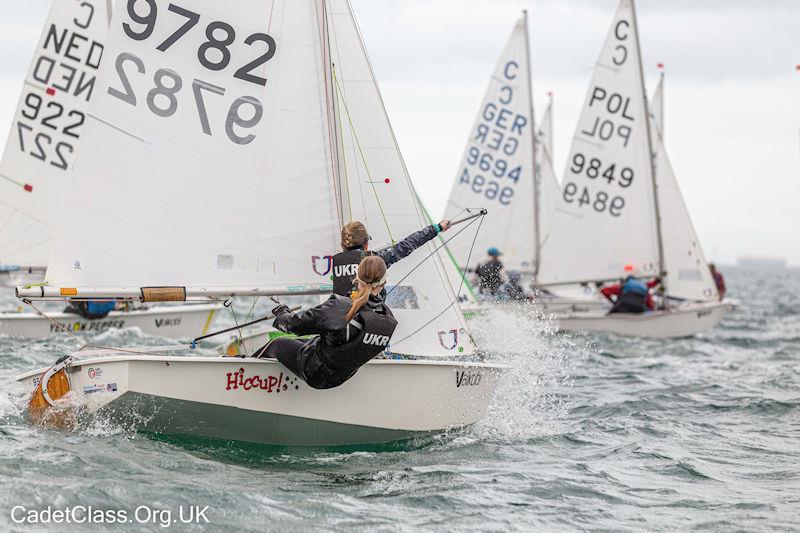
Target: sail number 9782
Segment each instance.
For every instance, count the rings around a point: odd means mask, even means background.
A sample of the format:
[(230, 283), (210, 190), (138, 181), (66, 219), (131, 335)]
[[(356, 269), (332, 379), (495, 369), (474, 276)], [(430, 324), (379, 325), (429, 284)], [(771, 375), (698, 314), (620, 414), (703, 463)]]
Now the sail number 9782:
[[(197, 57), (202, 66), (213, 71), (222, 71), (232, 63), (231, 47), (237, 38), (235, 29), (231, 24), (221, 21), (212, 21), (205, 28), (205, 42), (198, 48)], [(127, 0), (127, 15), (131, 21), (123, 23), (123, 30), (130, 39), (137, 41), (145, 41), (153, 35), (159, 17), (157, 0)], [(268, 82), (265, 78), (253, 74), (254, 70), (270, 61), (275, 55), (277, 48), (275, 39), (266, 33), (254, 33), (243, 39), (246, 45), (251, 46), (258, 42), (266, 44), (266, 51), (256, 58), (236, 70), (233, 77), (265, 87)], [(170, 3), (167, 9), (179, 23), (173, 33), (155, 48), (164, 53), (200, 23), (200, 14), (174, 4)]]
[[(146, 104), (152, 113), (161, 118), (173, 117), (177, 112), (179, 105), (178, 96), (184, 88), (184, 80), (176, 71), (163, 68), (155, 72), (153, 78), (153, 86), (146, 94)], [(248, 145), (256, 138), (254, 134), (240, 135), (234, 127), (248, 129), (257, 126), (263, 117), (263, 106), (258, 99), (248, 96), (236, 98), (226, 115), (225, 124), (225, 131), (229, 139), (237, 145)], [(145, 64), (138, 56), (124, 51), (116, 59), (116, 67), (120, 80), (121, 88), (109, 87), (108, 94), (133, 106), (137, 106), (139, 99), (135, 93), (125, 68), (127, 64), (133, 65), (139, 74), (146, 74)], [(224, 96), (227, 89), (196, 79), (192, 83), (192, 89), (201, 129), (205, 135), (213, 136), (213, 132), (207, 111), (205, 93)], [(242, 109), (249, 109), (249, 116), (243, 116)]]
[(607, 212), (614, 217), (619, 217), (625, 205), (625, 199), (620, 196), (611, 197), (607, 192), (600, 191), (593, 195), (586, 187), (581, 188), (573, 182), (569, 182), (564, 185), (563, 196), (564, 201), (570, 204), (576, 203), (580, 207), (589, 206), (599, 213)]

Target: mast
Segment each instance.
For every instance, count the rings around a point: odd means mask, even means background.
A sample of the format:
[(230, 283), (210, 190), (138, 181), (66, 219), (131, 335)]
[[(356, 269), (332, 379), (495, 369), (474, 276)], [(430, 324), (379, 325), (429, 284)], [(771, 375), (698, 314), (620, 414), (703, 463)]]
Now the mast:
[(107, 10), (107, 15), (109, 26), (111, 22), (113, 14), (113, 0), (106, 0)]
[(534, 234), (534, 258), (533, 271), (534, 279), (538, 276), (540, 265), (541, 234), (540, 225), (540, 192), (541, 170), (537, 164), (537, 139), (535, 126), (532, 79), (530, 47), (528, 16), (527, 10), (523, 10), (524, 29), (525, 39), (525, 48), (527, 67), (527, 72), (526, 81), (528, 85), (529, 95), (529, 112), (531, 123), (531, 133), (533, 173), (533, 182)]
[(321, 12), (319, 17), (320, 27), (320, 34), (323, 56), (323, 61), (322, 65), (328, 103), (327, 108), (332, 170), (333, 174), (334, 188), (338, 197), (338, 205), (340, 226), (347, 224), (352, 218), (349, 202), (349, 196), (346, 172), (343, 168), (343, 159), (340, 154), (344, 149), (339, 127), (339, 113), (338, 109), (339, 99), (336, 76), (336, 65), (332, 62), (330, 28), (328, 16), (328, 0), (318, 0)]
[(661, 224), (661, 218), (658, 187), (652, 139), (649, 106), (644, 79), (642, 57), (642, 49), (640, 43), (638, 24), (635, 7), (635, 0), (631, 0), (631, 11), (634, 23), (634, 34), (636, 41), (638, 61), (638, 65), (642, 89), (641, 93), (643, 98), (645, 125), (648, 153), (648, 157), (650, 165), (654, 199), (654, 207), (656, 227), (656, 233), (658, 248), (659, 275), (662, 279), (662, 308), (666, 306), (667, 295), (664, 250), (663, 238)]

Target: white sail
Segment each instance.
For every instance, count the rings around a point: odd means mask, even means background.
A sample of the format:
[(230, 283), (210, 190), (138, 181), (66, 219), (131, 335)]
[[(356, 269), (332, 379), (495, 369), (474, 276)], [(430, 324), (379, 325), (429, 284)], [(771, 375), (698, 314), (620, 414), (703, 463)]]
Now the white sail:
[(325, 88), (320, 1), (311, 0), (238, 0), (234, 9), (227, 3), (210, 0), (171, 3), (165, 0), (132, 1), (121, 2), (113, 18), (106, 50), (84, 135), (84, 148), (76, 164), (66, 201), (69, 211), (62, 221), (46, 277), (50, 284), (73, 287), (137, 287), (173, 285), (207, 287), (256, 286), (327, 281), (324, 258), (337, 245), (338, 223)]
[(656, 124), (652, 123), (652, 134), (655, 150), (655, 165), (662, 225), (662, 233), (664, 252), (665, 270), (668, 274), (668, 286), (670, 296), (689, 300), (718, 300), (718, 292), (696, 233), (665, 148), (663, 140)]
[(539, 123), (537, 132), (539, 140), (541, 143), (547, 150), (551, 156), (554, 154), (554, 139), (553, 116), (553, 112), (554, 100), (552, 92), (548, 92), (548, 105)]
[[(64, 1), (54, 0), (28, 72), (0, 166), (0, 264), (42, 268), (46, 266), (67, 187), (67, 179), (79, 147), (90, 99), (96, 88), (96, 77), (108, 29), (108, 17), (105, 0)], [(80, 230), (91, 233), (91, 225)]]
[[(428, 224), (404, 163), (384, 107), (380, 92), (349, 2), (345, 0), (331, 0), (327, 2), (330, 33), (330, 48), (334, 68), (333, 81), (336, 95), (337, 121), (335, 129), (340, 137), (340, 168), (342, 172), (342, 202), (345, 219), (363, 221), (369, 229), (373, 246), (392, 243)], [(466, 329), (463, 316), (445, 277), (443, 265), (435, 251), (436, 240), (392, 267), (389, 272), (389, 302), (400, 322), (390, 345), (392, 352), (428, 356), (447, 356), (473, 353), (475, 347)]]
[(655, 170), (662, 224), (662, 234), (664, 250), (665, 268), (668, 274), (670, 296), (690, 300), (710, 300), (718, 298), (718, 292), (694, 227), (666, 150), (663, 135), (664, 113), (664, 74), (662, 69), (658, 84), (650, 103), (651, 117), (651, 133), (655, 154)]
[(534, 187), (533, 122), (531, 100), (526, 17), (522, 17), (516, 24), (506, 46), (501, 55), (468, 140), (447, 205), (445, 218), (456, 218), (464, 213), (464, 209), (483, 207), (489, 210), (476, 242), (471, 265), (465, 265), (472, 243), (472, 239), (455, 239), (449, 246), (461, 268), (472, 267), (484, 257), (488, 247), (497, 247), (504, 253), (503, 259), (506, 269), (530, 272), (535, 268), (536, 254), (536, 225)]
[(659, 274), (660, 259), (653, 180), (637, 31), (632, 0), (622, 0), (615, 16), (597, 63), (572, 145), (549, 237), (542, 250), (542, 265), (538, 281), (542, 284), (550, 284), (618, 279), (623, 275), (625, 265), (634, 265), (642, 276)]
[(649, 106), (651, 114), (651, 119), (655, 124), (662, 137), (664, 133), (664, 73), (662, 69), (663, 68), (659, 63), (660, 74), (658, 84), (650, 102)]

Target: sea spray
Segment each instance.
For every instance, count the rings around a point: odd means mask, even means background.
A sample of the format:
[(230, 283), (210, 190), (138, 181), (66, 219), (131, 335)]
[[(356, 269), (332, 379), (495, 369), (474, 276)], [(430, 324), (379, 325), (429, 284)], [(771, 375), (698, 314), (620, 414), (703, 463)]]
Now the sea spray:
[(525, 440), (560, 431), (561, 421), (567, 411), (574, 379), (575, 366), (595, 349), (591, 342), (580, 336), (559, 333), (552, 317), (542, 315), (537, 306), (531, 304), (517, 305), (512, 304), (490, 310), (470, 322), (470, 327), (476, 342), (489, 357), (509, 366), (500, 379), (495, 396), (486, 418), (475, 428), (482, 436), (514, 441)]

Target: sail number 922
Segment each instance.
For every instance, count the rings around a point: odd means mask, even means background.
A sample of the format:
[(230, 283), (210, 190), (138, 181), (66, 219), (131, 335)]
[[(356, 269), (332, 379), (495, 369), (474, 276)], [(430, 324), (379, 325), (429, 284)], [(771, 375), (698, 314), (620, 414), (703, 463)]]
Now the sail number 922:
[(599, 213), (607, 212), (614, 217), (619, 217), (625, 206), (625, 199), (620, 196), (611, 197), (607, 192), (600, 191), (593, 195), (586, 186), (582, 188), (573, 182), (569, 182), (565, 184), (562, 196), (565, 202), (571, 204), (577, 203), (579, 207), (589, 206)]

